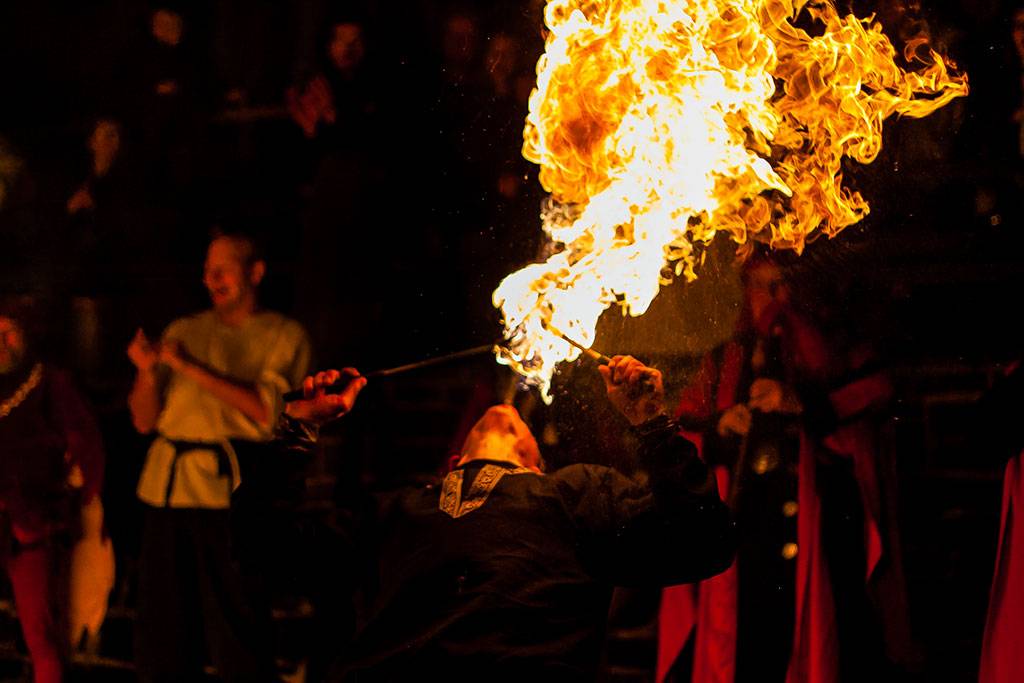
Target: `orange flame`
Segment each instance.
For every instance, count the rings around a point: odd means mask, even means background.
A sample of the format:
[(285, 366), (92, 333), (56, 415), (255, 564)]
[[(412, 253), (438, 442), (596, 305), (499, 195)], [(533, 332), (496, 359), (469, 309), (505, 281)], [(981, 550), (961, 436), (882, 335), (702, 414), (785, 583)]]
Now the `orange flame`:
[[(601, 313), (615, 303), (634, 317), (643, 314), (660, 289), (673, 275), (694, 278), (693, 242), (706, 242), (723, 230), (740, 244), (752, 237), (798, 251), (818, 234), (833, 235), (867, 215), (869, 205), (860, 194), (843, 186), (842, 158), (870, 164), (879, 154), (883, 121), (894, 114), (922, 117), (967, 92), (967, 80), (920, 39), (909, 42), (904, 58), (917, 70), (897, 66), (895, 49), (874, 20), (839, 15), (830, 0), (811, 4), (781, 0), (549, 0), (544, 13), (549, 34), (524, 130), (524, 157), (540, 165), (540, 181), (553, 200), (541, 219), (556, 252), (550, 258), (507, 276), (492, 295), (495, 306), (502, 308), (508, 346), (498, 357), (539, 386), (546, 401), (556, 363), (575, 359), (581, 352), (547, 329), (554, 326), (589, 347)], [(814, 36), (793, 24), (805, 12), (822, 34)]]

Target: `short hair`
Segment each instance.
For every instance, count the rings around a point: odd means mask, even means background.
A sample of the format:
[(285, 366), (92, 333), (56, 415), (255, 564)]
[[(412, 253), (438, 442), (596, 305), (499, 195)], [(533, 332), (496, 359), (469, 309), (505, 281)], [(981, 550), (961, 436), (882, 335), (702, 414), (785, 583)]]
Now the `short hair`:
[(220, 226), (215, 226), (210, 233), (210, 242), (220, 239), (229, 239), (238, 246), (242, 257), (243, 264), (248, 268), (258, 262), (266, 262), (265, 254), (260, 240), (250, 233), (238, 230), (226, 229)]

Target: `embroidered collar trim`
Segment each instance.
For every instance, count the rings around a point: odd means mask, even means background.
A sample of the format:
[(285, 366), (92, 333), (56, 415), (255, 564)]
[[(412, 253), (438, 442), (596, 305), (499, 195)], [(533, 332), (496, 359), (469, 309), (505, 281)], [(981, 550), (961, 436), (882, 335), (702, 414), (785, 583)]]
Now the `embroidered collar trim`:
[(477, 474), (464, 499), (462, 495), (464, 469), (458, 469), (451, 472), (444, 478), (439, 504), (439, 509), (454, 518), (459, 518), (483, 506), (490, 494), (504, 476), (509, 475), (532, 473), (530, 469), (523, 467), (504, 467), (497, 465), (488, 464), (483, 466)]

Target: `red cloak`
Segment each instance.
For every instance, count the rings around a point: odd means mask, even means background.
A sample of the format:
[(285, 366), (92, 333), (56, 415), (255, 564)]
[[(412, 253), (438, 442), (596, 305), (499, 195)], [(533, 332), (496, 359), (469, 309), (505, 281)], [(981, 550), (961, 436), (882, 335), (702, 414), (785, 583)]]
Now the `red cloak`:
[(1014, 683), (1024, 680), (1024, 651), (1019, 642), (1024, 630), (1024, 525), (1017, 518), (1020, 505), (1024, 505), (1024, 479), (1021, 459), (1024, 454), (1019, 454), (1008, 461), (1005, 474), (999, 537), (995, 571), (990, 594), (990, 599), (983, 641), (979, 683)]
[[(852, 459), (864, 509), (865, 581), (875, 604), (886, 609), (884, 623), (887, 654), (895, 662), (909, 659), (913, 650), (905, 608), (906, 596), (896, 527), (895, 522), (894, 472), (891, 460), (875, 457), (880, 451), (875, 427), (871, 420), (857, 418), (888, 401), (893, 391), (885, 374), (875, 373), (830, 391), (828, 398), (839, 425), (832, 434), (815, 442), (804, 432), (800, 438), (798, 501), (798, 548), (796, 579), (796, 615), (787, 683), (832, 683), (838, 680), (838, 643), (831, 584), (820, 544), (820, 504), (815, 483), (816, 452), (822, 447)], [(659, 619), (657, 680), (662, 682), (695, 629), (694, 683), (733, 683), (735, 669), (737, 576), (735, 563), (726, 572), (700, 584), (669, 587), (663, 591)], [(747, 351), (738, 341), (727, 344), (722, 355), (707, 354), (693, 383), (684, 391), (676, 414), (706, 421), (737, 402), (738, 383)], [(729, 491), (729, 472), (724, 468), (718, 468), (720, 490), (724, 499)], [(699, 433), (685, 433), (701, 448), (703, 439)]]

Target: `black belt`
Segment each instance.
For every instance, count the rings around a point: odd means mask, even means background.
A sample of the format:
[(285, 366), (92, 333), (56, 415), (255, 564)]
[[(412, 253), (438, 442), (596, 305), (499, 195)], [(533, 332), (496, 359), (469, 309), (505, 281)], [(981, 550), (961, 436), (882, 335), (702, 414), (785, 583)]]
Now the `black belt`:
[[(174, 448), (174, 456), (171, 462), (170, 470), (165, 497), (165, 506), (170, 506), (170, 499), (176, 477), (177, 464), (182, 454), (189, 451), (202, 450), (213, 452), (218, 460), (218, 476), (232, 476), (232, 470), (229, 453), (222, 442), (203, 442), (171, 439), (165, 436), (160, 436)], [(229, 482), (229, 491), (231, 485)]]

